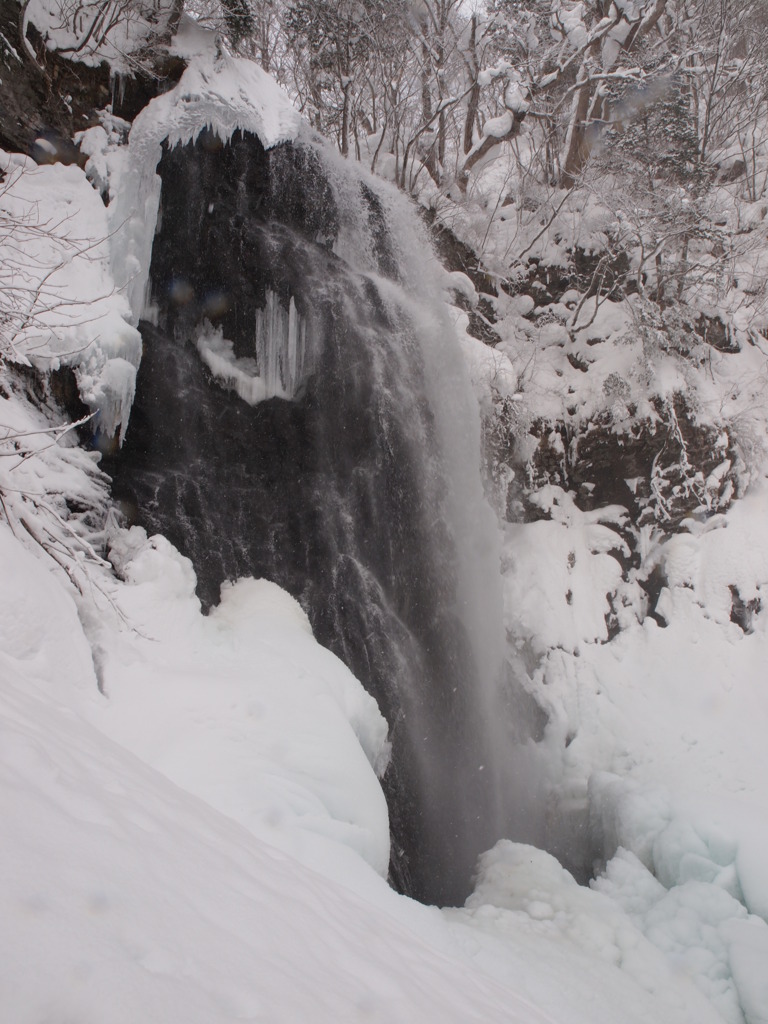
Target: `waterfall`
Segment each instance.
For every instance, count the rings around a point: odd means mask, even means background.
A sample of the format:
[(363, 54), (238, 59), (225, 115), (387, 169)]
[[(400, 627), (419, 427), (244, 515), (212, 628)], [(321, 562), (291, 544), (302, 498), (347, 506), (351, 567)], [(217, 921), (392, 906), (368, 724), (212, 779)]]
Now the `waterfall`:
[(126, 444), (108, 463), (116, 497), (148, 531), (165, 533), (194, 563), (204, 606), (217, 602), (221, 581), (245, 575), (268, 577), (294, 594), (307, 611), (317, 638), (342, 658), (377, 699), (392, 728), (393, 758), (385, 780), (393, 831), (391, 879), (401, 890), (429, 903), (454, 904), (464, 901), (477, 855), (509, 831), (511, 793), (501, 671), (503, 638), (495, 521), (484, 501), (479, 473), (479, 420), (441, 293), (440, 274), (407, 201), (315, 142), (288, 143), (266, 151), (254, 134), (236, 132), (227, 144), (208, 131), (194, 142), (163, 150), (160, 218), (149, 270), (154, 322), (142, 324), (145, 347)]

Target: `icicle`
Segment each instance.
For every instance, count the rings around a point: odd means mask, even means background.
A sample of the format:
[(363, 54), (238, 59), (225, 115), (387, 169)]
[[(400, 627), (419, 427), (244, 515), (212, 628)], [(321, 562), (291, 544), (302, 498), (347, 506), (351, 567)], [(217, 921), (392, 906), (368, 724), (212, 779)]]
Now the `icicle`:
[(306, 361), (306, 321), (299, 313), (291, 296), (287, 312), (275, 291), (267, 290), (264, 311), (257, 311), (255, 327), (255, 356), (258, 374), (263, 379), (266, 397), (280, 397), (289, 400), (295, 398), (303, 386), (307, 372)]
[(290, 400), (295, 399), (303, 388), (309, 368), (306, 356), (306, 321), (297, 310), (292, 296), (287, 312), (275, 291), (267, 290), (264, 310), (256, 310), (254, 329), (254, 357), (239, 358), (235, 356), (233, 343), (223, 338), (221, 328), (215, 329), (207, 322), (203, 324), (196, 340), (197, 348), (210, 371), (223, 386), (233, 389), (250, 405), (274, 397)]

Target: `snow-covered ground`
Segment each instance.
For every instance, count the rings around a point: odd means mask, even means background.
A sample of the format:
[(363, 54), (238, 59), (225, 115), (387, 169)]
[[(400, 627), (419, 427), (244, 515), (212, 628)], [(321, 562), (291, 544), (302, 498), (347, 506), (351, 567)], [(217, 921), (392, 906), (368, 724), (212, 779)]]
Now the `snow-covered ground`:
[[(389, 822), (378, 779), (388, 755), (385, 725), (374, 702), (338, 660), (315, 643), (302, 609), (271, 583), (244, 579), (224, 589), (221, 604), (205, 618), (195, 597), (193, 568), (165, 540), (94, 521), (106, 491), (92, 456), (50, 433), (50, 420), (32, 408), (16, 376), (0, 367), (0, 772), (1, 849), (0, 1004), (8, 1021), (157, 1022), (493, 1021), (560, 1024), (764, 1024), (768, 1017), (768, 779), (765, 609), (756, 603), (747, 631), (730, 619), (734, 587), (744, 603), (763, 601), (768, 580), (768, 493), (757, 471), (744, 498), (645, 554), (662, 566), (667, 587), (656, 609), (667, 625), (635, 613), (643, 596), (619, 565), (621, 509), (580, 512), (569, 495), (553, 487), (540, 492), (549, 520), (506, 527), (505, 564), (508, 633), (531, 667), (529, 683), (550, 720), (531, 758), (541, 774), (542, 815), (603, 859), (592, 885), (580, 887), (548, 853), (504, 840), (480, 860), (476, 890), (464, 908), (440, 911), (398, 896), (386, 885)], [(130, 322), (140, 309), (153, 201), (142, 212), (124, 207), (153, 175), (153, 164), (136, 168), (105, 125), (90, 141), (92, 182), (116, 193), (109, 219), (82, 171), (55, 166), (38, 171), (3, 156), (21, 190), (3, 201), (30, 221), (50, 198), (68, 197), (62, 252), (79, 239), (72, 259), (37, 253), (59, 295), (77, 293), (104, 321), (74, 313), (73, 336), (55, 338), (42, 308), (18, 335), (19, 356), (61, 359), (108, 382), (110, 360), (123, 360), (115, 384), (131, 383), (137, 337)], [(258, 104), (268, 88), (254, 70), (240, 77), (232, 59), (218, 78), (202, 56), (185, 83), (137, 123), (135, 154), (159, 151), (161, 112), (185, 139), (201, 129), (216, 97), (236, 95), (257, 129), (284, 139), (293, 124), (284, 106)], [(493, 357), (492, 373), (516, 395), (519, 377), (514, 346)], [(116, 386), (107, 398), (114, 429), (131, 396)], [(610, 596), (623, 628), (609, 641), (604, 620)], [(103, 540), (112, 564), (101, 563), (89, 541)], [(562, 353), (542, 345), (543, 373)], [(134, 294), (133, 312), (117, 287)], [(472, 367), (482, 360), (467, 342)]]
[(692, 985), (644, 939), (627, 914), (606, 896), (579, 887), (546, 853), (511, 844), (491, 854), (468, 910), (440, 912), (395, 895), (384, 882), (388, 846), (386, 807), (374, 773), (386, 760), (385, 727), (373, 702), (337, 660), (313, 641), (299, 606), (271, 583), (244, 580), (227, 590), (219, 609), (205, 619), (194, 596), (192, 568), (161, 537), (149, 541), (136, 529), (112, 538), (123, 582), (102, 572), (98, 589), (76, 601), (68, 584), (1, 524), (0, 657), (3, 678), (0, 800), (4, 824), (0, 993), (9, 1020), (76, 1019), (86, 1021), (397, 1020), (612, 1022), (618, 1012), (628, 1021), (716, 1022), (717, 1016)]

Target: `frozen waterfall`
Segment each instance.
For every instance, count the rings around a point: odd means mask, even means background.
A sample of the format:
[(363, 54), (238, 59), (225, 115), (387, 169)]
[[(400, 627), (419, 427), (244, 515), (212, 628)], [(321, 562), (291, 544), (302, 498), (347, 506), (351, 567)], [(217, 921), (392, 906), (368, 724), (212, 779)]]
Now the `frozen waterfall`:
[(109, 465), (117, 496), (143, 526), (166, 534), (194, 563), (204, 604), (215, 604), (221, 581), (247, 575), (272, 579), (297, 597), (307, 611), (317, 638), (342, 658), (377, 698), (390, 726), (394, 756), (385, 780), (393, 837), (391, 873), (396, 886), (422, 900), (453, 905), (466, 897), (477, 856), (510, 830), (509, 728), (501, 683), (503, 636), (495, 519), (482, 498), (479, 419), (441, 292), (441, 273), (421, 235), (414, 210), (398, 193), (366, 176), (311, 138), (266, 149), (255, 135), (237, 131), (228, 142), (206, 131), (196, 141), (166, 149), (158, 169), (162, 179), (161, 214), (149, 272), (156, 324), (143, 324), (145, 348), (126, 445)]

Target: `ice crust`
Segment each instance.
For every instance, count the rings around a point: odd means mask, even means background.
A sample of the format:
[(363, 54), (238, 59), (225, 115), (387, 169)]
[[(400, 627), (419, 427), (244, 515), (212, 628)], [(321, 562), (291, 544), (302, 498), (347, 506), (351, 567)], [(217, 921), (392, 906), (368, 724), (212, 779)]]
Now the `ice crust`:
[(255, 324), (254, 357), (237, 358), (234, 354), (233, 343), (224, 338), (221, 328), (214, 328), (206, 322), (198, 333), (196, 344), (201, 357), (213, 376), (223, 386), (235, 391), (242, 399), (252, 405), (273, 397), (291, 400), (300, 393), (311, 368), (311, 354), (308, 350), (306, 320), (298, 312), (292, 295), (287, 311), (274, 291), (267, 289), (264, 309), (257, 311)]

